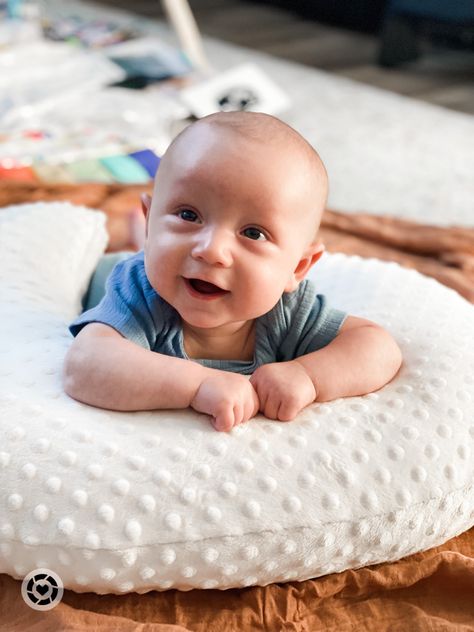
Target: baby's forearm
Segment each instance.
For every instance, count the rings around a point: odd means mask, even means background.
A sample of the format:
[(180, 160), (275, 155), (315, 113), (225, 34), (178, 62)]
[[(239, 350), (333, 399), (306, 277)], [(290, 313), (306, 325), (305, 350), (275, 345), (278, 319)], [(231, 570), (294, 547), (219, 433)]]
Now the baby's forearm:
[(303, 366), (315, 385), (317, 396), (316, 401), (324, 402), (343, 397), (362, 395), (378, 390), (392, 379), (401, 366), (402, 358), (400, 349), (389, 333), (377, 326), (364, 326), (341, 333), (328, 345), (317, 351), (299, 357), (294, 360)]
[(87, 338), (71, 348), (66, 358), (64, 369), (64, 387), (66, 392), (75, 399), (97, 407), (121, 411), (185, 408), (189, 406), (208, 369), (190, 360), (167, 356), (144, 349), (123, 338)]

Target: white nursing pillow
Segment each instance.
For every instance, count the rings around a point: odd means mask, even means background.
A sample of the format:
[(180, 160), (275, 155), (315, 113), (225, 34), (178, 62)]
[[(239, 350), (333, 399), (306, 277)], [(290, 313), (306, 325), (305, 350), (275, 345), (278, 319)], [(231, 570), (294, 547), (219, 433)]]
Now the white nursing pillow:
[(80, 310), (80, 299), (106, 243), (104, 215), (64, 203), (18, 205), (0, 211), (1, 293), (0, 352), (0, 571), (19, 579), (35, 568), (48, 568), (58, 573), (67, 589), (103, 593), (144, 592), (154, 589), (226, 588), (310, 578), (337, 571), (400, 558), (440, 544), (474, 525), (473, 459), (471, 453), (474, 441), (474, 308), (457, 293), (421, 275), (392, 264), (341, 255), (325, 255), (310, 274), (335, 306), (384, 325), (395, 337), (403, 350), (404, 364), (397, 378), (377, 393), (307, 407), (293, 423), (269, 421), (261, 415), (227, 434), (215, 432), (206, 417), (191, 410), (118, 413), (96, 409), (71, 400), (61, 388), (62, 361), (72, 339), (66, 326)]

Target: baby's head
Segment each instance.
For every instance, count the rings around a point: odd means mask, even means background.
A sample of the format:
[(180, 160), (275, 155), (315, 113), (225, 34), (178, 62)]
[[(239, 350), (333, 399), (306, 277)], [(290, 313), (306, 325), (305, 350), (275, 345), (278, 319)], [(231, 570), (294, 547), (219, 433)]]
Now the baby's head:
[[(274, 117), (259, 113), (231, 112), (210, 115), (187, 127), (171, 144), (162, 159), (156, 176), (153, 197), (147, 213), (147, 234), (145, 248), (145, 265), (149, 281), (162, 298), (171, 304), (190, 325), (207, 328), (254, 319), (271, 310), (283, 294), (294, 290), (323, 252), (323, 246), (317, 242), (317, 233), (327, 197), (327, 174), (321, 159), (311, 146), (293, 129)], [(206, 286), (186, 279), (199, 279), (213, 284), (226, 291), (213, 295), (197, 292), (193, 287), (204, 290)]]

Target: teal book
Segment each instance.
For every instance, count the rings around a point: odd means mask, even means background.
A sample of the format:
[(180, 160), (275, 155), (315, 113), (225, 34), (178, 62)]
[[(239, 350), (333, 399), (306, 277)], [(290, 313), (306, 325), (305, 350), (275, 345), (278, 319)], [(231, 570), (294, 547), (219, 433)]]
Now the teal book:
[(146, 183), (150, 181), (150, 176), (146, 169), (133, 158), (127, 155), (117, 155), (100, 158), (100, 161), (104, 166), (112, 175), (115, 180), (122, 183)]

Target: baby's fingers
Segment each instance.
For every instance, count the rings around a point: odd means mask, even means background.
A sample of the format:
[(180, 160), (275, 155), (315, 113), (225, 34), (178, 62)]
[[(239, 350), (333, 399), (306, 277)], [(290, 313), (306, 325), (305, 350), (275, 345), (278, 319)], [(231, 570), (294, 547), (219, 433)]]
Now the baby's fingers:
[(211, 421), (212, 424), (217, 431), (223, 432), (227, 432), (231, 430), (233, 426), (233, 422), (231, 422), (227, 419), (220, 416), (221, 417), (212, 418)]
[(254, 396), (253, 401), (254, 407), (254, 415), (258, 413), (259, 411), (263, 413), (265, 412), (265, 410), (269, 396), (267, 389), (262, 389), (257, 383), (254, 387)]
[(226, 432), (230, 431), (235, 424), (236, 420), (235, 419), (234, 410), (233, 406), (229, 406), (219, 412), (216, 416), (211, 419), (212, 424), (216, 430)]
[[(267, 418), (278, 420), (278, 414), (281, 402), (279, 398), (274, 395), (270, 394), (263, 405), (263, 413)], [(262, 410), (262, 404), (261, 407)]]
[(240, 403), (236, 403), (234, 406), (233, 410), (234, 416), (234, 426), (238, 425), (244, 421), (245, 412), (244, 411), (244, 405)]
[(295, 418), (298, 413), (297, 407), (289, 401), (282, 401), (279, 407), (278, 412), (278, 419), (281, 421), (291, 421)]
[(255, 392), (252, 398), (246, 400), (243, 409), (243, 414), (242, 423), (249, 421), (252, 418), (259, 412), (259, 401)]

